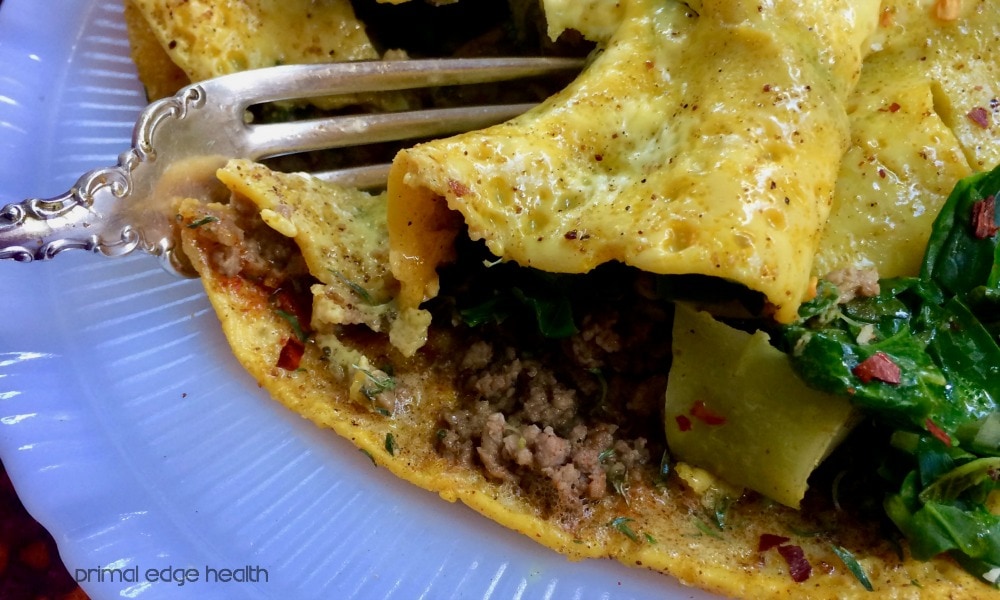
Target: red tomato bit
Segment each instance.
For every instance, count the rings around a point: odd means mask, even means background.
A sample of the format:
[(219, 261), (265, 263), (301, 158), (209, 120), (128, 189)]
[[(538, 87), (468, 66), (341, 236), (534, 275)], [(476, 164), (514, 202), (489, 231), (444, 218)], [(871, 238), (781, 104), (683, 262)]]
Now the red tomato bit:
[(699, 400), (693, 404), (689, 412), (692, 416), (708, 425), (721, 425), (726, 422), (726, 418), (713, 411), (705, 405), (703, 401)]
[(864, 384), (876, 380), (895, 385), (900, 383), (901, 379), (901, 372), (899, 366), (895, 364), (889, 356), (884, 353), (879, 351), (858, 364), (852, 369), (852, 373), (860, 379)]
[(280, 352), (277, 364), (279, 368), (289, 371), (294, 371), (298, 368), (304, 352), (304, 344), (295, 338), (290, 338), (285, 343)]
[(991, 196), (975, 202), (972, 206), (971, 222), (974, 236), (978, 239), (987, 239), (997, 234), (999, 228), (995, 220), (995, 196)]
[(766, 551), (784, 544), (790, 540), (790, 538), (783, 536), (766, 533), (760, 536), (758, 546), (758, 552), (766, 552)]
[(802, 549), (796, 545), (782, 545), (777, 547), (777, 550), (785, 560), (789, 567), (789, 573), (795, 583), (800, 583), (806, 581), (811, 575), (812, 570), (811, 565), (806, 558)]

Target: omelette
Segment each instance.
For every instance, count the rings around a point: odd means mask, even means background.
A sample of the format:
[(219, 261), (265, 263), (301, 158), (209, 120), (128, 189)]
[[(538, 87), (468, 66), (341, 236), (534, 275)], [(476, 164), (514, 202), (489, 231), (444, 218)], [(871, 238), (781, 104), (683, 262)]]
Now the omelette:
[[(988, 2), (701, 2), (545, 0), (546, 32), (554, 40), (571, 33), (595, 44), (584, 73), (530, 112), (503, 125), (407, 148), (396, 154), (387, 191), (373, 194), (236, 158), (216, 173), (229, 199), (177, 198), (176, 211), (183, 250), (199, 274), (237, 360), (280, 404), (351, 441), (378, 466), (451, 502), (458, 501), (574, 560), (610, 557), (722, 595), (748, 598), (995, 597), (992, 555), (933, 551), (911, 537), (905, 495), (891, 494), (887, 520), (868, 452), (885, 452), (885, 427), (847, 393), (813, 384), (792, 360), (827, 332), (803, 325), (862, 300), (888, 298), (889, 277), (917, 277), (924, 248), (947, 233), (936, 219), (956, 185), (1000, 162), (996, 110), (998, 63), (988, 52), (1000, 33), (1000, 10)], [(192, 21), (158, 21), (169, 1), (133, 1), (132, 35), (161, 49), (136, 53), (137, 62), (165, 54), (189, 78), (203, 77), (188, 62), (192, 57), (209, 66), (255, 19), (234, 20), (222, 7), (265, 12), (269, 2), (217, 3), (218, 38), (173, 56), (169, 38), (199, 40)], [(920, 415), (916, 427), (892, 438), (897, 445), (920, 433), (959, 446), (969, 429)], [(882, 386), (905, 385), (881, 359), (854, 365), (854, 375)], [(974, 223), (979, 241), (996, 239), (996, 214), (977, 207)], [(988, 443), (992, 404), (979, 396), (983, 425), (970, 434), (979, 447)], [(879, 323), (851, 331), (858, 344), (877, 343)], [(348, 21), (347, 3), (310, 3)], [(335, 26), (315, 34), (331, 44), (348, 38)], [(863, 319), (857, 311), (820, 324)], [(259, 52), (278, 49), (267, 37)], [(783, 331), (795, 342), (782, 348)]]

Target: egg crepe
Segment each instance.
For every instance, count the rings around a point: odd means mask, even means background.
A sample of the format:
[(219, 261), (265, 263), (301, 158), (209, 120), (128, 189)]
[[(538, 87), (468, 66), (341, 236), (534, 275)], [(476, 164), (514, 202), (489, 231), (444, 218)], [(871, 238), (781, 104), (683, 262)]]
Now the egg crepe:
[(996, 98), (1000, 97), (1000, 66), (993, 49), (1000, 32), (1000, 6), (997, 2), (967, 0), (950, 4), (958, 9), (947, 19), (935, 17), (936, 2), (883, 2), (878, 29), (869, 44), (873, 48), (865, 60), (857, 86), (847, 102), (852, 137), (838, 172), (833, 207), (817, 252), (813, 273), (820, 276), (843, 267), (873, 267), (884, 277), (916, 274), (932, 222), (957, 180), (1000, 163), (1000, 122), (997, 118)]
[[(764, 20), (751, 3), (549, 2), (551, 33), (571, 26), (605, 45), (584, 77), (536, 112), (496, 129), (422, 147), (401, 156), (389, 195), (374, 195), (324, 184), (305, 175), (278, 173), (247, 161), (233, 161), (218, 174), (233, 196), (227, 204), (187, 198), (177, 205), (184, 250), (199, 273), (238, 361), (278, 402), (354, 443), (379, 466), (450, 501), (458, 501), (574, 560), (606, 557), (672, 575), (687, 584), (733, 597), (854, 598), (877, 594), (900, 598), (987, 598), (996, 593), (945, 557), (916, 561), (874, 520), (868, 520), (815, 489), (796, 511), (685, 464), (658, 464), (661, 447), (630, 432), (619, 408), (601, 405), (607, 389), (631, 389), (639, 396), (662, 390), (668, 360), (647, 373), (630, 364), (646, 353), (654, 362), (670, 352), (670, 330), (637, 327), (626, 337), (594, 324), (568, 337), (567, 346), (598, 344), (607, 355), (583, 357), (578, 393), (570, 406), (586, 408), (589, 432), (571, 441), (577, 454), (544, 453), (572, 435), (542, 427), (560, 414), (527, 423), (537, 387), (506, 417), (479, 412), (512, 365), (524, 365), (529, 378), (544, 379), (561, 356), (536, 347), (510, 348), (475, 336), (448, 306), (456, 282), (448, 264), (468, 258), (467, 232), (492, 251), (489, 273), (502, 273), (497, 258), (569, 272), (602, 271), (607, 263), (628, 262), (645, 269), (675, 252), (683, 269), (651, 268), (652, 272), (705, 274), (738, 281), (770, 298), (774, 315), (786, 318), (809, 293), (817, 247), (828, 244), (824, 268), (868, 264), (880, 257), (851, 220), (866, 213), (863, 194), (840, 201), (855, 171), (839, 158), (899, 125), (899, 120), (865, 128), (863, 116), (928, 116), (914, 103), (895, 111), (854, 96), (855, 82), (874, 97), (881, 84), (860, 66), (878, 27), (927, 33), (926, 22), (908, 20), (931, 4), (826, 3), (801, 7), (788, 2), (780, 18)], [(743, 90), (785, 102), (783, 115), (804, 119), (799, 135), (774, 141), (763, 154), (748, 153), (740, 132), (687, 117), (684, 121), (696, 143), (730, 140), (742, 152), (675, 152), (677, 159), (706, 172), (729, 159), (736, 177), (711, 183), (722, 197), (752, 198), (742, 184), (764, 195), (748, 214), (722, 207), (712, 229), (679, 222), (629, 231), (615, 212), (649, 212), (654, 183), (675, 191), (657, 174), (670, 163), (655, 129), (665, 116), (649, 107), (685, 103), (665, 83), (625, 112), (648, 129), (645, 145), (607, 126), (619, 112), (618, 103), (587, 106), (579, 98), (609, 98), (663, 78), (710, 98), (726, 94), (717, 75), (688, 68), (692, 45), (719, 49), (710, 67), (753, 66), (772, 50), (799, 68), (792, 79), (771, 79), (777, 63), (760, 67), (759, 79), (736, 80)], [(906, 73), (898, 90), (932, 91), (931, 112), (952, 118), (928, 138), (940, 152), (932, 170), (912, 172), (904, 164), (891, 171), (899, 186), (886, 192), (887, 221), (904, 219), (907, 181), (943, 189), (992, 153), (993, 130), (947, 137), (961, 108), (947, 111), (943, 98), (958, 98), (961, 76), (928, 84), (927, 71)], [(647, 280), (630, 272), (621, 282), (636, 288), (618, 308), (662, 325), (670, 322), (650, 306)], [(986, 43), (997, 21), (994, 7), (983, 3), (962, 4), (976, 43)], [(561, 186), (548, 156), (587, 165), (573, 185)], [(859, 231), (838, 248), (819, 240), (831, 205), (846, 216), (824, 239)], [(470, 459), (456, 433), (478, 418), (481, 438)], [(599, 206), (630, 182), (643, 204)], [(623, 416), (660, 427), (660, 418), (648, 406), (628, 406)], [(556, 499), (568, 477), (583, 501), (567, 508)], [(930, 225), (916, 218), (912, 235), (890, 248), (912, 248)], [(933, 24), (956, 52), (975, 52), (937, 22)], [(888, 65), (900, 60), (889, 37), (878, 53)], [(773, 230), (788, 236), (759, 245), (741, 243)], [(560, 388), (552, 386), (544, 410), (559, 409)], [(789, 109), (820, 96), (808, 117)], [(535, 179), (505, 176), (529, 163)], [(510, 153), (502, 143), (511, 129), (521, 138)], [(810, 153), (795, 154), (796, 139), (807, 134)], [(759, 129), (791, 125), (763, 116)], [(741, 213), (747, 229), (723, 227)], [(785, 173), (776, 179), (750, 176), (761, 165), (767, 174)], [(970, 82), (990, 73), (988, 64), (967, 77)], [(637, 53), (650, 53), (654, 61), (628, 60)], [(811, 88), (800, 96), (788, 93), (799, 85)], [(879, 157), (888, 164), (895, 144)], [(671, 238), (648, 243), (656, 232)], [(538, 185), (534, 197), (521, 184)], [(547, 151), (530, 163), (537, 146)], [(634, 327), (627, 314), (614, 317)]]
[(227, 2), (216, 2), (209, 0), (126, 0), (124, 6), (133, 58), (151, 100), (171, 95), (188, 83), (243, 70), (287, 64), (300, 64), (381, 58), (366, 34), (363, 23), (356, 18), (349, 0), (325, 0), (321, 2), (306, 0), (242, 0)]
[[(331, 285), (342, 293), (344, 316), (367, 301), (360, 296), (392, 294), (399, 286), (390, 276), (368, 280), (364, 291), (345, 275), (383, 259), (388, 252), (384, 197), (335, 187), (299, 174), (280, 174), (246, 161), (233, 161), (219, 175), (234, 192), (230, 204), (206, 204), (189, 198), (179, 207), (185, 251), (199, 273), (237, 359), (275, 399), (324, 428), (330, 428), (365, 452), (377, 465), (450, 501), (460, 501), (487, 517), (573, 559), (608, 557), (669, 574), (688, 584), (733, 597), (861, 598), (869, 595), (833, 550), (846, 547), (858, 559), (876, 591), (898, 598), (986, 598), (995, 594), (947, 558), (920, 562), (900, 554), (875, 523), (857, 522), (850, 514), (813, 500), (798, 512), (757, 495), (734, 496), (721, 527), (712, 518), (719, 489), (705, 472), (661, 477), (656, 469), (634, 472), (625, 495), (610, 495), (595, 504), (570, 528), (551, 516), (545, 498), (510, 482), (492, 480), (480, 469), (458, 468), (439, 451), (440, 416), (461, 403), (455, 356), (461, 353), (461, 335), (446, 323), (431, 328), (430, 340), (421, 352), (407, 358), (384, 337), (349, 325), (365, 318), (342, 317), (336, 331), (339, 349), (331, 353), (319, 334), (308, 338), (309, 301), (323, 302)], [(790, 577), (788, 564), (775, 551), (761, 551), (760, 540), (770, 535), (786, 537), (816, 566), (809, 580), (798, 584)], [(268, 277), (253, 272), (253, 248), (265, 248), (269, 258)], [(330, 229), (362, 231), (368, 245), (359, 247)], [(388, 389), (382, 365), (391, 364), (393, 387)], [(219, 260), (226, 251), (236, 252), (235, 261)], [(330, 322), (319, 322), (315, 328), (329, 332)], [(265, 219), (278, 226), (285, 236), (265, 225)]]
[(403, 284), (403, 305), (414, 308), (434, 294), (436, 266), (445, 259), (448, 230), (424, 216), (441, 212), (440, 203), (461, 214), (472, 238), (483, 240), (495, 256), (549, 272), (582, 273), (614, 260), (657, 274), (697, 274), (734, 281), (766, 296), (778, 321), (791, 321), (808, 291), (815, 249), (830, 210), (837, 171), (849, 134), (845, 105), (860, 70), (866, 41), (877, 25), (879, 2), (704, 2), (691, 4), (634, 0), (622, 3), (623, 18), (600, 55), (573, 84), (536, 109), (508, 123), (405, 150), (394, 161), (389, 187), (393, 271)]

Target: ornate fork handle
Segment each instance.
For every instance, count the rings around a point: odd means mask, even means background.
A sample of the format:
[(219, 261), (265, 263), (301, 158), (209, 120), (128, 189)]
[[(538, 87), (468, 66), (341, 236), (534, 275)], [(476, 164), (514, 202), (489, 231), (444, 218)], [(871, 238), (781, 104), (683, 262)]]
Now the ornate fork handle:
[(50, 260), (67, 249), (83, 250), (107, 256), (120, 256), (141, 249), (160, 258), (165, 269), (179, 275), (189, 275), (184, 261), (174, 254), (173, 236), (169, 234), (168, 199), (154, 195), (155, 187), (169, 161), (158, 161), (160, 128), (168, 121), (179, 122), (185, 120), (191, 111), (204, 103), (206, 93), (198, 86), (192, 86), (182, 94), (156, 102), (143, 112), (135, 126), (132, 147), (120, 155), (117, 165), (93, 170), (83, 175), (69, 191), (51, 198), (32, 198), (0, 207), (0, 258), (24, 262)]
[[(279, 66), (230, 74), (188, 86), (173, 96), (152, 103), (141, 113), (133, 132), (132, 147), (120, 155), (117, 166), (87, 172), (66, 194), (46, 199), (32, 198), (0, 208), (0, 258), (27, 262), (52, 259), (66, 249), (79, 249), (114, 257), (140, 249), (159, 257), (164, 268), (179, 275), (193, 274), (181, 252), (175, 252), (177, 235), (172, 202), (179, 197), (218, 199), (226, 192), (213, 174), (229, 158), (259, 158), (314, 150), (444, 135), (492, 125), (522, 113), (533, 104), (486, 105), (354, 115), (340, 115), (287, 123), (250, 124), (245, 110), (252, 104), (342, 94), (350, 94), (502, 81), (581, 70), (584, 60), (538, 57), (391, 61), (363, 61)], [(345, 168), (338, 175), (357, 179), (359, 174)]]

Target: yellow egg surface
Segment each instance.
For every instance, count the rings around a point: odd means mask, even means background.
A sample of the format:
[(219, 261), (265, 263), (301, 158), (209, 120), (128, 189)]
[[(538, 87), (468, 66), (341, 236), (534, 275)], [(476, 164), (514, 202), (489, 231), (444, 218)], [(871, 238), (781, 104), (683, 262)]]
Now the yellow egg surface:
[[(330, 273), (309, 271), (317, 267), (345, 274), (369, 259), (362, 254), (389, 252), (384, 220), (374, 216), (381, 200), (292, 174), (269, 173), (263, 166), (232, 162), (221, 175), (234, 195), (228, 204), (185, 199), (178, 207), (184, 249), (199, 273), (237, 359), (263, 388), (288, 408), (351, 441), (378, 466), (451, 502), (460, 501), (492, 520), (575, 560), (606, 558), (668, 574), (690, 585), (732, 597), (845, 599), (871, 597), (832, 549), (847, 548), (858, 560), (877, 592), (896, 598), (988, 598), (995, 594), (946, 558), (917, 562), (898, 552), (873, 523), (862, 524), (845, 511), (808, 504), (800, 512), (759, 496), (727, 497), (730, 488), (715, 486), (709, 476), (694, 490), (689, 472), (633, 477), (626, 492), (592, 503), (570, 527), (547, 512), (545, 493), (487, 477), (482, 469), (458, 467), (438, 452), (440, 416), (460, 406), (456, 360), (464, 351), (461, 333), (447, 322), (431, 325), (429, 342), (413, 356), (405, 356), (382, 335), (340, 325), (337, 341), (343, 348), (333, 353), (321, 335), (301, 336), (307, 319), (288, 295), (306, 303), (326, 289), (312, 285)], [(800, 548), (812, 566), (812, 576), (799, 584), (791, 579), (788, 565), (775, 550), (760, 551), (761, 535), (784, 535), (788, 543)], [(392, 278), (366, 282), (368, 289), (342, 289), (344, 311), (364, 302), (365, 295), (390, 291), (390, 298), (371, 298), (371, 305), (394, 305)], [(311, 235), (332, 218), (347, 236), (368, 235), (373, 245), (328, 247), (323, 237)], [(392, 364), (392, 385), (372, 391), (378, 365)], [(724, 518), (717, 511), (725, 500)]]

